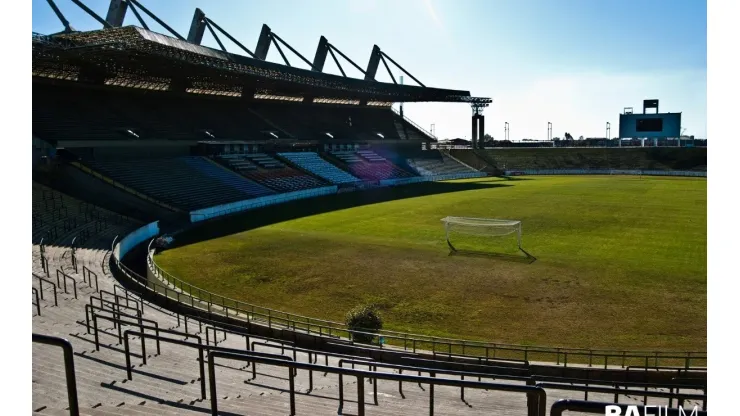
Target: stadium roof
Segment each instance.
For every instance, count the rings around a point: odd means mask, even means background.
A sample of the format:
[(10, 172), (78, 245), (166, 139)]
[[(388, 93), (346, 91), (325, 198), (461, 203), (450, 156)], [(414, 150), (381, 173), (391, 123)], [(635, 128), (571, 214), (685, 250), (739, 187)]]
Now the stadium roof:
[(107, 83), (112, 79), (114, 84), (153, 89), (171, 89), (175, 86), (190, 89), (197, 89), (214, 94), (229, 95), (266, 94), (297, 97), (332, 98), (395, 102), (455, 102), (475, 104), (491, 103), (489, 98), (472, 97), (469, 91), (444, 89), (358, 79), (288, 66), (218, 50), (147, 30), (136, 25), (83, 32), (64, 32), (48, 36), (33, 34), (33, 74), (39, 76), (72, 80), (93, 79)]

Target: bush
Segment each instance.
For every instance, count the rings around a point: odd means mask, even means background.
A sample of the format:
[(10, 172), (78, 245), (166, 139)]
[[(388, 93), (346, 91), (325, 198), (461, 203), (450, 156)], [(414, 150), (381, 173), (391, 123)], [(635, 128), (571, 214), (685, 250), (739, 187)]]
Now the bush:
[[(350, 330), (375, 333), (382, 329), (383, 324), (382, 319), (376, 305), (371, 304), (359, 305), (350, 310), (346, 316), (345, 323)], [(353, 340), (362, 343), (372, 343), (374, 336), (372, 335), (352, 332)]]

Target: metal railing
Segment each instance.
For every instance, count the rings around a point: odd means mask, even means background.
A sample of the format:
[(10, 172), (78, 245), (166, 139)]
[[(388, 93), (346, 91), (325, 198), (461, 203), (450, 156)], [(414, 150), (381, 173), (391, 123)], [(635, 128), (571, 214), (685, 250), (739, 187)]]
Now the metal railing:
[(72, 346), (68, 340), (62, 338), (33, 333), (32, 336), (32, 342), (61, 347), (63, 351), (68, 400), (70, 416), (79, 416), (79, 411), (76, 380), (74, 361), (74, 355)]
[(33, 287), (32, 288), (32, 293), (34, 297), (32, 301), (32, 305), (36, 307), (38, 317), (39, 316), (41, 315), (40, 310), (39, 293), (37, 289)]
[[(217, 352), (238, 353), (243, 353), (243, 351), (234, 349), (204, 345), (200, 336), (191, 334), (180, 333), (180, 335), (196, 338), (198, 342), (193, 342), (177, 339), (164, 337), (132, 330), (126, 330), (123, 335), (124, 339), (124, 351), (126, 363), (127, 379), (132, 381), (132, 373), (130, 345), (130, 340), (131, 336), (136, 336), (140, 338), (142, 343), (142, 349), (146, 339), (152, 339), (167, 343), (193, 348), (198, 350), (198, 362), (200, 375), (201, 393), (201, 397), (203, 400), (207, 399), (206, 392), (204, 362), (204, 352), (208, 352), (209, 356)], [(257, 356), (265, 356), (273, 358), (278, 357), (283, 360), (291, 360), (291, 357), (285, 357), (273, 354), (257, 353), (251, 353)], [(142, 354), (142, 364), (146, 365), (146, 354)], [(179, 331), (171, 331), (176, 333)]]
[[(534, 385), (534, 380), (527, 376), (514, 376), (489, 373), (481, 373), (462, 371), (440, 369), (436, 368), (410, 367), (405, 365), (381, 363), (372, 361), (368, 361), (347, 359), (339, 359), (339, 367), (343, 369), (343, 364), (351, 364), (353, 369), (357, 365), (368, 366), (368, 371), (372, 371), (377, 372), (377, 368), (385, 368), (393, 370), (398, 370), (398, 374), (403, 374), (404, 370), (417, 372), (418, 377), (425, 373), (437, 375), (445, 375), (460, 376), (460, 380), (465, 380), (465, 377), (477, 377), (479, 382), (484, 378), (507, 380), (516, 381), (522, 381), (530, 385)], [(341, 409), (343, 402), (343, 381), (341, 373), (339, 376), (339, 400)], [(377, 394), (377, 381), (373, 385), (373, 395), (375, 404), (378, 405)], [(465, 402), (465, 386), (460, 386), (460, 397), (461, 401)], [(404, 397), (402, 381), (399, 381), (398, 386), (399, 394)]]
[[(619, 395), (645, 396), (645, 405), (648, 397), (666, 398), (679, 400), (679, 406), (686, 400), (706, 400), (706, 390), (704, 394), (680, 393), (678, 388), (700, 390), (706, 387), (682, 384), (671, 385), (631, 382), (618, 382), (599, 380), (582, 380), (553, 377), (532, 377), (526, 371), (527, 363), (520, 360), (502, 360), (502, 363), (511, 367), (487, 366), (480, 364), (440, 360), (431, 360), (414, 357), (405, 357), (411, 359), (417, 359), (422, 363), (449, 364), (465, 367), (465, 371), (460, 371), (436, 368), (428, 368), (379, 363), (357, 356), (350, 356), (294, 347), (290, 342), (262, 337), (235, 331), (225, 331), (220, 328), (206, 326), (206, 335), (208, 339), (211, 329), (214, 333), (214, 340), (217, 331), (232, 333), (246, 338), (246, 351), (256, 354), (265, 354), (255, 351), (255, 346), (259, 345), (277, 349), (284, 353), (286, 349), (293, 352), (293, 361), (296, 361), (296, 352), (309, 353), (309, 363), (315, 363), (319, 354), (326, 354), (326, 364), (322, 367), (326, 376), (329, 355), (340, 358), (339, 365), (343, 363), (369, 365), (376, 371), (378, 367), (397, 368), (401, 372), (405, 370), (421, 372), (429, 371), (438, 374), (446, 374), (472, 377), (502, 379), (525, 381), (532, 385), (546, 389), (559, 389), (585, 392), (587, 400), (588, 392), (614, 394), (616, 404)], [(508, 373), (513, 369), (526, 370), (522, 375), (500, 374), (490, 371), (498, 369)], [(272, 345), (265, 342), (254, 341), (250, 343), (250, 337), (274, 342), (278, 345)], [(243, 355), (243, 351), (226, 348), (220, 350)], [(657, 388), (670, 389), (670, 392), (648, 391), (647, 388)], [(200, 341), (198, 347), (206, 351), (211, 349), (209, 340), (204, 347)], [(312, 373), (313, 369), (309, 369), (310, 386), (308, 392), (312, 391), (313, 380)], [(144, 345), (146, 336), (142, 336), (142, 356), (146, 364)], [(191, 334), (176, 331), (167, 332), (187, 336)], [(489, 372), (469, 372), (472, 368), (489, 371)], [(252, 365), (253, 380), (256, 376), (256, 366)], [(147, 334), (152, 339), (162, 339), (157, 335)], [(685, 371), (683, 368), (665, 367), (672, 370)], [(629, 390), (628, 387), (646, 388), (643, 390)], [(121, 322), (134, 326), (140, 326), (135, 322)], [(464, 401), (464, 386), (461, 386), (461, 397)], [(125, 296), (118, 295), (114, 300), (126, 299)], [(615, 385), (616, 387), (599, 387), (599, 385)], [(156, 330), (157, 328), (148, 326), (143, 329)], [(342, 392), (340, 387), (340, 407), (341, 409)], [(378, 348), (367, 348), (374, 351), (381, 350)], [(292, 367), (294, 374), (299, 367)], [(126, 331), (134, 335), (140, 335), (131, 331)], [(285, 357), (282, 355), (272, 354), (279, 357)], [(374, 389), (378, 389), (375, 381)], [(475, 359), (481, 360), (482, 356)], [(135, 319), (139, 317), (129, 316)], [(116, 311), (105, 311), (111, 313)], [(583, 385), (572, 385), (578, 383)]]
[[(199, 306), (211, 313), (220, 314), (228, 317), (260, 322), (270, 327), (279, 326), (319, 336), (338, 336), (352, 340), (352, 333), (373, 335), (374, 343), (380, 348), (385, 348), (381, 338), (393, 346), (414, 352), (428, 351), (435, 356), (439, 354), (447, 356), (457, 355), (479, 357), (483, 359), (514, 358), (529, 361), (534, 357), (540, 361), (549, 361), (565, 367), (575, 359), (589, 366), (602, 365), (606, 370), (611, 364), (624, 368), (630, 364), (638, 362), (647, 367), (656, 367), (666, 362), (682, 362), (684, 368), (690, 369), (692, 361), (706, 362), (706, 351), (675, 352), (614, 350), (536, 346), (496, 343), (439, 337), (385, 330), (376, 332), (350, 331), (344, 323), (314, 318), (276, 310), (221, 296), (181, 280), (159, 267), (153, 259), (150, 241), (147, 253), (147, 262), (150, 270), (163, 284), (159, 285), (149, 279), (147, 285), (180, 302), (184, 299), (186, 305), (193, 307)], [(129, 269), (128, 273), (138, 276)], [(119, 267), (126, 267), (118, 262)]]
[[(56, 273), (57, 284), (59, 287), (63, 287), (65, 294), (68, 294), (67, 287), (67, 282), (68, 280), (72, 282), (74, 298), (78, 299), (77, 292), (76, 280), (70, 276), (58, 269), (57, 268)], [(60, 274), (61, 276), (61, 284), (60, 281)]]
[[(212, 415), (218, 415), (217, 384), (215, 372), (215, 360), (218, 358), (263, 364), (288, 368), (290, 407), (290, 415), (296, 415), (295, 396), (295, 386), (294, 379), (296, 370), (318, 371), (357, 378), (357, 416), (365, 416), (365, 398), (364, 387), (365, 379), (373, 380), (374, 383), (383, 380), (429, 384), (429, 414), (434, 415), (434, 386), (447, 386), (477, 389), (525, 393), (527, 395), (528, 415), (544, 416), (546, 411), (546, 394), (544, 389), (534, 386), (482, 382), (440, 378), (432, 376), (428, 377), (389, 373), (384, 373), (346, 368), (334, 367), (308, 363), (304, 363), (257, 356), (252, 352), (233, 353), (214, 351), (209, 354), (208, 365)], [(341, 402), (337, 414), (342, 414)]]
[(97, 274), (88, 268), (87, 266), (83, 265), (83, 271), (82, 273), (83, 277), (83, 281), (88, 284), (89, 287), (92, 287), (92, 279), (94, 276), (95, 282), (95, 290), (98, 291), (99, 289), (98, 282), (98, 278)]
[(43, 283), (47, 283), (47, 284), (52, 286), (54, 297), (54, 302), (55, 306), (58, 306), (57, 290), (57, 286), (54, 282), (50, 280), (34, 274), (32, 274), (32, 276), (38, 279), (39, 285), (39, 291), (40, 297), (43, 301), (44, 297), (43, 286)]
[[(637, 409), (638, 414), (648, 414), (646, 411), (650, 409), (640, 405), (633, 405), (573, 400), (566, 399), (555, 402), (551, 407), (550, 416), (562, 416), (565, 411), (572, 411), (582, 413), (588, 413), (605, 415), (608, 406), (618, 407), (621, 412), (617, 414), (627, 414), (629, 408)], [(661, 408), (662, 411), (661, 416), (685, 416), (687, 412), (676, 408)], [(706, 416), (708, 412), (698, 410), (695, 412), (689, 412), (689, 414), (699, 416)]]

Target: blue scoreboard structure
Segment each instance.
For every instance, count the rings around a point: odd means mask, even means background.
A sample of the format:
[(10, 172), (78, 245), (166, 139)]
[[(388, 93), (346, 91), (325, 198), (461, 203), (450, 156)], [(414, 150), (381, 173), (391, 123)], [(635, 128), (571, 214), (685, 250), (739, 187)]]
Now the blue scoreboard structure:
[[(631, 108), (625, 108), (624, 112), (620, 114), (619, 129), (619, 138), (624, 139), (630, 138), (639, 139), (679, 138), (681, 133), (681, 113), (659, 113), (659, 100), (655, 99), (643, 100), (643, 114), (634, 114)], [(655, 113), (647, 113), (647, 109), (655, 109)]]

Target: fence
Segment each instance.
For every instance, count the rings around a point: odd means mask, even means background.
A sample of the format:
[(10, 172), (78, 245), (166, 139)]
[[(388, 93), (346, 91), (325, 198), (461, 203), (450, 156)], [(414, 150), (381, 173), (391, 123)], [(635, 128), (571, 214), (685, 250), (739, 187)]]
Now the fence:
[(602, 169), (512, 169), (505, 171), (505, 175), (509, 176), (514, 175), (617, 175), (672, 176), (697, 177), (707, 177), (707, 172), (701, 171), (684, 171), (638, 170)]

